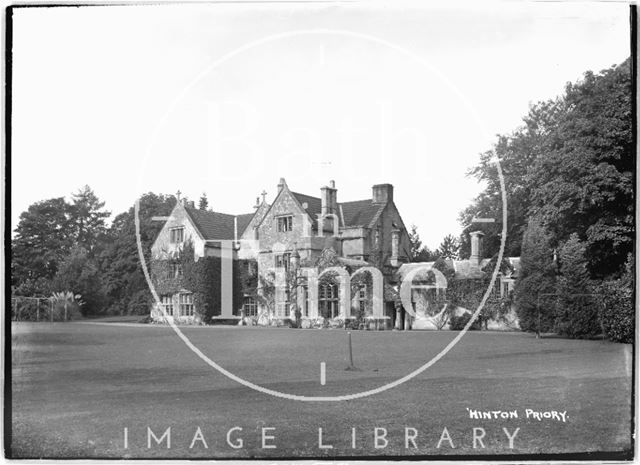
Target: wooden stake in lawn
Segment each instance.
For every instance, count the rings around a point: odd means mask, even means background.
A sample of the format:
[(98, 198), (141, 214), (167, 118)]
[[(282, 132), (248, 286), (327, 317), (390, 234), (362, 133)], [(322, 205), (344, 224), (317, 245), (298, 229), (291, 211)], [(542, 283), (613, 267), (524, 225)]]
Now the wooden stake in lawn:
[(348, 345), (349, 361), (349, 365), (345, 370), (351, 371), (355, 371), (358, 369), (354, 366), (353, 359), (352, 345), (351, 332), (349, 331), (347, 332), (348, 338)]

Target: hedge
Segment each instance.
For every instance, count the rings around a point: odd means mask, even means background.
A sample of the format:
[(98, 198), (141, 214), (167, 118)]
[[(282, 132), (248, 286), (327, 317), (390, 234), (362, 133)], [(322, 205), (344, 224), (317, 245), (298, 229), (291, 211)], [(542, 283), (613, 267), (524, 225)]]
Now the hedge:
[(600, 315), (603, 328), (608, 339), (615, 342), (630, 343), (634, 342), (635, 324), (635, 311), (633, 285), (625, 280), (617, 280), (613, 281), (605, 281), (598, 286), (599, 293)]

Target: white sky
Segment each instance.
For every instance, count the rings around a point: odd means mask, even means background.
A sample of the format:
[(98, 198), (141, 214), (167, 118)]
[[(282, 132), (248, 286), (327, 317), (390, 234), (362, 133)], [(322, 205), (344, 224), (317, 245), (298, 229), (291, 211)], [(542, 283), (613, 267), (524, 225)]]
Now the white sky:
[(395, 199), (407, 226), (416, 223), (424, 243), (435, 249), (444, 235), (461, 231), (456, 216), (482, 188), (464, 173), (477, 162), (479, 153), (491, 148), (495, 134), (509, 132), (519, 125), (530, 103), (560, 95), (566, 82), (578, 80), (587, 69), (597, 71), (622, 61), (630, 55), (628, 5), (621, 3), (482, 3), (482, 9), (469, 3), (450, 7), (389, 2), (344, 4), (205, 4), (17, 9), (14, 15), (12, 197), (12, 230), (21, 212), (35, 201), (69, 195), (88, 183), (114, 214), (124, 211), (144, 192), (175, 193), (178, 189), (196, 201), (204, 190), (214, 211), (248, 213), (263, 188), (272, 200), (279, 178), (284, 176), (292, 190), (318, 196), (320, 187), (335, 179), (340, 202), (371, 197), (371, 185), (387, 181), (395, 185)]

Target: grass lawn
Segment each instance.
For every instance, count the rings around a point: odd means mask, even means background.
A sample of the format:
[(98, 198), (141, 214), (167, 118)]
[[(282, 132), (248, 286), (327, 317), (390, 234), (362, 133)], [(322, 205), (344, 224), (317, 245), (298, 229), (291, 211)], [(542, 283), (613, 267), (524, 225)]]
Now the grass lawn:
[[(470, 332), (437, 364), (403, 385), (373, 396), (345, 402), (299, 402), (272, 397), (240, 385), (207, 366), (167, 327), (110, 322), (89, 321), (68, 323), (12, 323), (12, 428), (11, 454), (15, 457), (245, 458), (427, 455), (568, 453), (606, 451), (625, 458), (630, 452), (632, 346), (621, 344), (553, 338), (537, 340), (533, 335), (518, 333)], [(340, 330), (301, 330), (270, 328), (195, 327), (182, 329), (199, 349), (225, 368), (250, 381), (277, 391), (310, 396), (335, 396), (371, 389), (395, 380), (418, 368), (441, 350), (457, 332), (429, 332), (361, 331), (352, 333), (356, 371), (347, 371), (346, 331)], [(518, 419), (470, 419), (468, 409), (487, 411), (517, 411)], [(148, 427), (159, 437), (171, 427), (171, 449), (164, 443), (147, 448)], [(566, 420), (526, 418), (526, 410), (566, 412)], [(320, 384), (320, 363), (326, 363), (326, 385)], [(242, 449), (227, 444), (227, 431), (240, 426), (230, 434), (234, 446), (242, 439)], [(511, 435), (519, 427), (511, 449), (503, 428)], [(318, 448), (319, 427), (323, 432), (323, 444), (334, 448)], [(265, 444), (276, 449), (262, 448), (262, 430), (269, 437)], [(374, 443), (375, 428), (387, 437)], [(450, 438), (437, 447), (445, 427)], [(192, 442), (199, 426), (203, 440)], [(474, 427), (478, 436), (485, 435), (474, 447)], [(124, 427), (128, 432), (128, 448), (124, 444)], [(406, 442), (407, 427), (414, 440)]]

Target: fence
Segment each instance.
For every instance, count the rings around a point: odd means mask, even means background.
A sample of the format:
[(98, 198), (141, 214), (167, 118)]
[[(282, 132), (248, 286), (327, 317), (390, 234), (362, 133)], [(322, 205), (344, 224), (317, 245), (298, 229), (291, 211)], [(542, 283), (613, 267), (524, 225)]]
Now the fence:
[(11, 298), (11, 321), (18, 321), (50, 322), (57, 321), (68, 321), (72, 315), (72, 310), (64, 305), (56, 305), (52, 299), (41, 297), (27, 297), (19, 296)]

